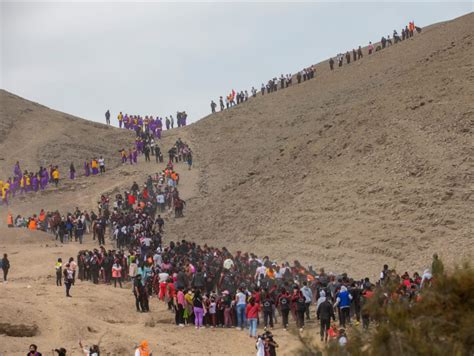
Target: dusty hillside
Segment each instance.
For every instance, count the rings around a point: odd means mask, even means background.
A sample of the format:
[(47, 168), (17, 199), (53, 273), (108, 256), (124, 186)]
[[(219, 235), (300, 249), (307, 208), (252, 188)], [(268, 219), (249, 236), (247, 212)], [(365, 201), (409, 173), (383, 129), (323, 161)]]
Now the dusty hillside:
[[(62, 179), (58, 188), (50, 186), (44, 191), (15, 197), (8, 208), (13, 214), (30, 215), (38, 212), (42, 208), (50, 210), (72, 211), (76, 206), (82, 209), (95, 209), (98, 197), (103, 193), (117, 192), (130, 187), (134, 180), (141, 182), (145, 180), (148, 174), (156, 173), (161, 166), (154, 163), (142, 164), (144, 159), (140, 156), (138, 166), (121, 165), (119, 149), (134, 147), (135, 134), (131, 131), (119, 129), (86, 120), (53, 110), (0, 89), (0, 180), (5, 179), (12, 175), (15, 162), (19, 159), (22, 169), (37, 171), (40, 165), (59, 164)], [(107, 172), (104, 176), (84, 177), (83, 161), (101, 155), (106, 159)], [(176, 140), (179, 132), (173, 130), (166, 133), (164, 139), (158, 143), (165, 153)], [(73, 161), (79, 176), (74, 182), (68, 179), (69, 165)], [(7, 209), (0, 205), (0, 220), (2, 224), (6, 221)]]
[[(470, 14), (454, 21), (432, 26), (413, 38), (330, 73), (327, 63), (319, 64), (316, 79), (286, 90), (254, 99), (231, 110), (208, 117), (186, 128), (166, 133), (162, 146), (165, 150), (179, 136), (193, 145), (195, 169), (189, 172), (181, 167), (180, 193), (187, 202), (186, 218), (176, 221), (167, 215), (167, 240), (181, 238), (270, 255), (282, 260), (298, 259), (329, 270), (346, 270), (356, 276), (375, 275), (383, 263), (411, 271), (428, 265), (432, 252), (437, 251), (448, 264), (473, 255), (473, 132), (472, 39), (474, 16)], [(54, 261), (59, 257), (75, 256), (80, 247), (76, 244), (58, 245), (46, 234), (2, 228), (0, 232), (0, 253), (8, 252), (11, 260), (10, 283), (0, 285), (1, 322), (14, 325), (34, 323), (38, 327), (36, 336), (18, 337), (0, 335), (0, 354), (21, 355), (30, 343), (38, 343), (44, 355), (53, 347), (64, 346), (73, 354), (80, 354), (76, 343), (79, 338), (90, 344), (101, 340), (102, 353), (110, 355), (130, 355), (136, 343), (146, 337), (155, 351), (162, 355), (192, 354), (223, 354), (248, 355), (255, 352), (253, 342), (243, 333), (224, 330), (204, 330), (201, 334), (192, 328), (177, 330), (164, 306), (152, 300), (150, 315), (136, 314), (130, 289), (116, 290), (109, 286), (79, 283), (72, 289), (73, 299), (64, 298), (64, 289), (54, 286)], [(63, 165), (63, 172), (70, 161), (104, 154), (111, 166), (118, 164), (117, 147), (132, 144), (133, 134), (74, 118), (0, 91), (0, 172), (6, 176), (19, 156), (25, 167), (43, 165), (43, 158)], [(141, 162), (136, 166), (118, 166), (104, 176), (63, 182), (60, 187), (16, 200), (10, 208), (13, 214), (33, 214), (41, 208), (69, 210), (75, 207), (92, 209), (100, 193), (120, 190), (164, 166)], [(296, 338), (277, 327), (275, 333), (282, 354), (295, 355)], [(0, 209), (0, 224), (4, 226), (7, 209)], [(316, 324), (311, 324), (306, 333), (317, 335)], [(86, 237), (85, 248), (93, 248), (90, 237)]]
[(357, 275), (375, 274), (384, 262), (405, 269), (421, 268), (428, 263), (433, 252), (437, 251), (449, 262), (456, 262), (473, 252), (473, 126), (473, 88), (472, 35), (474, 31), (474, 14), (427, 28), (420, 35), (331, 72), (327, 63), (319, 64), (317, 77), (312, 81), (250, 101), (231, 110), (213, 115), (186, 129), (192, 135), (197, 160), (201, 164), (200, 196), (190, 208), (187, 219), (179, 227), (178, 233), (192, 238), (287, 259), (299, 258), (314, 265), (351, 271)]
[(55, 111), (43, 106), (24, 99), (0, 89), (0, 164), (1, 180), (13, 174), (13, 167), (16, 161), (20, 161), (22, 169), (37, 171), (40, 165), (47, 166), (54, 164), (60, 165), (60, 170), (64, 176), (67, 174), (70, 163), (74, 162), (78, 171), (82, 174), (82, 167), (84, 160), (102, 155), (107, 161), (110, 167), (118, 165), (119, 160), (117, 160), (118, 150), (123, 147), (130, 147), (134, 133), (121, 130), (78, 118), (61, 112)]

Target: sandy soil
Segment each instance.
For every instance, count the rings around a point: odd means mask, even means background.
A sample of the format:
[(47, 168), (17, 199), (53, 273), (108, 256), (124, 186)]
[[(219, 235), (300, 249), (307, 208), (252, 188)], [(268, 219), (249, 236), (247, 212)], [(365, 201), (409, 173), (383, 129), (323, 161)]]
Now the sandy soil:
[[(428, 265), (433, 252), (437, 251), (448, 266), (473, 257), (473, 130), (472, 41), (474, 15), (470, 14), (454, 21), (430, 26), (414, 38), (330, 73), (327, 63), (318, 64), (316, 79), (286, 90), (254, 99), (231, 110), (208, 117), (186, 128), (165, 133), (162, 148), (164, 153), (179, 135), (193, 146), (195, 166), (192, 171), (181, 170), (181, 193), (187, 202), (186, 218), (176, 221), (169, 215), (166, 240), (187, 239), (272, 256), (280, 261), (295, 259), (334, 271), (347, 271), (357, 277), (376, 276), (384, 262), (400, 270), (420, 271)], [(73, 299), (65, 299), (63, 289), (54, 286), (54, 262), (59, 257), (77, 256), (77, 244), (58, 245), (46, 234), (0, 228), (0, 253), (8, 252), (12, 261), (11, 282), (0, 286), (1, 323), (38, 325), (38, 335), (31, 337), (10, 337), (0, 334), (0, 354), (21, 356), (31, 342), (38, 343), (44, 355), (53, 347), (63, 346), (78, 355), (77, 341), (80, 337), (88, 344), (100, 341), (102, 349), (109, 355), (129, 355), (137, 343), (146, 337), (154, 351), (164, 355), (194, 354), (199, 355), (251, 355), (255, 346), (246, 334), (235, 331), (179, 329), (172, 325), (172, 316), (154, 299), (150, 315), (136, 314), (129, 285), (122, 290), (80, 282), (73, 288)], [(54, 161), (62, 165), (63, 177), (71, 160), (79, 162), (96, 155), (104, 154), (111, 169), (105, 176), (61, 183), (60, 188), (18, 199), (8, 209), (15, 214), (30, 215), (42, 208), (49, 210), (95, 209), (99, 194), (128, 188), (135, 179), (139, 183), (162, 166), (142, 162), (137, 166), (119, 166), (117, 153), (120, 148), (131, 145), (134, 134), (71, 117), (0, 91), (0, 170), (2, 177), (8, 175), (18, 156), (27, 168)], [(298, 342), (296, 337), (277, 328), (274, 333), (282, 354), (293, 355)], [(0, 206), (0, 226), (5, 226), (7, 209)], [(307, 334), (317, 334), (312, 325)]]

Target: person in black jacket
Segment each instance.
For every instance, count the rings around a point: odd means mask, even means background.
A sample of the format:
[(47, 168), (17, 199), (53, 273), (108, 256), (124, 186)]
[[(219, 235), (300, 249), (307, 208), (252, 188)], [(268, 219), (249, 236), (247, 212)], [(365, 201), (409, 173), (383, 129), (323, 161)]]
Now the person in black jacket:
[(320, 320), (320, 329), (321, 341), (323, 341), (323, 337), (326, 343), (328, 340), (328, 331), (330, 327), (330, 323), (331, 317), (335, 322), (335, 315), (333, 307), (333, 305), (326, 299), (325, 301), (320, 304), (317, 310), (317, 319)]
[(10, 263), (8, 259), (8, 255), (6, 254), (4, 254), (3, 258), (1, 261), (1, 267), (3, 271), (3, 276), (5, 284), (7, 281), (8, 272), (10, 268)]

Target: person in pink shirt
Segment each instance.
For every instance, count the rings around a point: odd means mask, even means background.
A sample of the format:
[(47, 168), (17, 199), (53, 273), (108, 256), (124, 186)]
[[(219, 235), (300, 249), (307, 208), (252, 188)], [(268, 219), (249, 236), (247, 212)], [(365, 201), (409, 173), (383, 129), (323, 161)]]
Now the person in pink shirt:
[(115, 260), (115, 262), (112, 267), (112, 278), (114, 282), (114, 288), (116, 288), (117, 282), (118, 280), (120, 288), (122, 288), (122, 281), (121, 283), (122, 275), (122, 268), (118, 260)]
[(182, 287), (179, 287), (175, 297), (175, 319), (176, 325), (181, 326), (179, 327), (184, 327), (184, 309), (186, 301), (185, 300), (185, 296)]

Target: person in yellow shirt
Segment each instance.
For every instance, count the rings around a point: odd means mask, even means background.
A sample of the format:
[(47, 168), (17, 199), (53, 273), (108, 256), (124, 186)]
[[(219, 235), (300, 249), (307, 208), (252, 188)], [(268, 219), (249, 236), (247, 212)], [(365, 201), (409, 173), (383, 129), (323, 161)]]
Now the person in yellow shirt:
[(1, 192), (1, 195), (3, 204), (8, 205), (8, 194), (10, 186), (11, 185), (7, 182), (6, 181), (3, 185)]
[(120, 112), (117, 118), (119, 123), (119, 128), (122, 128), (123, 120), (123, 116), (122, 112)]
[(121, 154), (122, 164), (128, 163), (127, 162), (127, 153), (125, 149), (123, 149), (121, 150)]
[(99, 172), (98, 166), (98, 162), (96, 158), (95, 158), (91, 161), (91, 165), (92, 173), (93, 175), (97, 175)]
[(31, 190), (31, 179), (29, 175), (26, 175), (25, 178), (25, 189), (27, 192)]
[(60, 176), (59, 171), (57, 166), (56, 166), (52, 173), (52, 177), (55, 185), (57, 187), (58, 185)]

